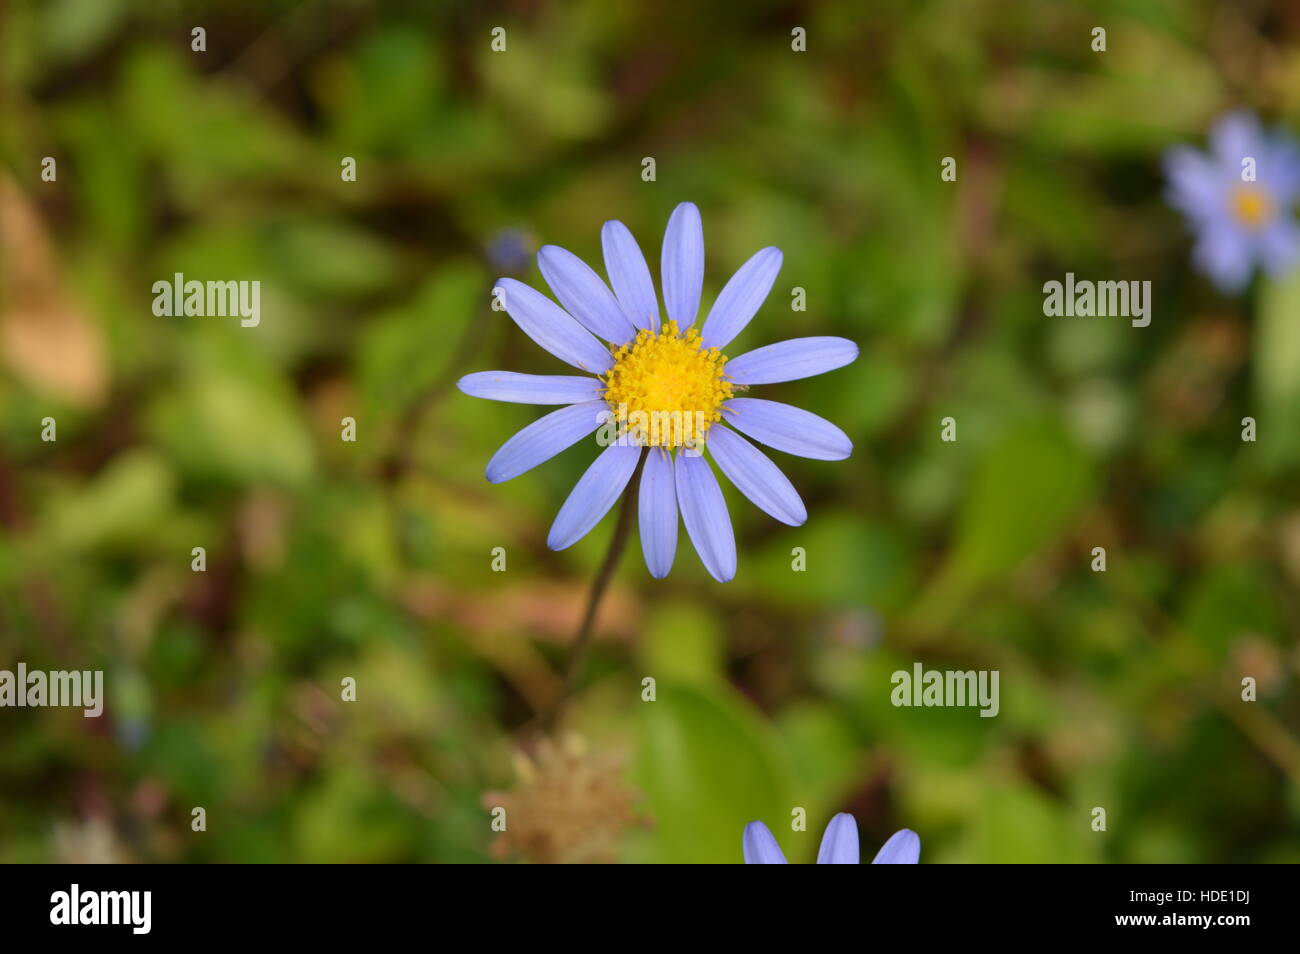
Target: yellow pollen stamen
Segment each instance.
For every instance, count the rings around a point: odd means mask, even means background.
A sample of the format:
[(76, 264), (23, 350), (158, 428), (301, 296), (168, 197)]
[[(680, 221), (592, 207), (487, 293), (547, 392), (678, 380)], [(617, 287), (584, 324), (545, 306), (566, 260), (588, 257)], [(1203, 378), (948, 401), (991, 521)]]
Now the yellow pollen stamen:
[(1244, 185), (1236, 188), (1232, 197), (1232, 212), (1240, 223), (1250, 229), (1257, 229), (1272, 216), (1272, 203), (1267, 193), (1258, 187)]
[(639, 331), (634, 341), (614, 351), (614, 366), (602, 377), (606, 387), (604, 398), (621, 426), (635, 443), (647, 446), (680, 447), (694, 445), (704, 439), (710, 426), (721, 419), (721, 404), (733, 395), (734, 387), (724, 374), (725, 357), (715, 348), (703, 348), (699, 330), (693, 327), (683, 335), (675, 321), (665, 322), (658, 334), (645, 330)]

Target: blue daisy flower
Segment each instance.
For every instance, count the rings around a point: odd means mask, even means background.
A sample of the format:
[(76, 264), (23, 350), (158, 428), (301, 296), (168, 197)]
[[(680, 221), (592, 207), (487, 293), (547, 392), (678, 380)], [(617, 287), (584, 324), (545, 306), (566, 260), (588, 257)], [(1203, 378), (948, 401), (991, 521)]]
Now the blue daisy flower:
[(704, 273), (704, 243), (700, 213), (693, 203), (680, 203), (671, 215), (663, 239), (661, 268), (663, 319), (648, 265), (630, 231), (619, 221), (606, 222), (601, 233), (608, 284), (577, 256), (555, 245), (541, 248), (538, 266), (559, 304), (524, 283), (506, 277), (497, 282), (507, 314), (543, 349), (586, 374), (554, 376), (491, 371), (465, 375), (457, 386), (467, 395), (508, 402), (562, 406), (512, 436), (489, 461), (485, 476), (493, 484), (517, 477), (594, 433), (604, 448), (578, 481), (552, 524), (547, 545), (558, 551), (573, 545), (595, 527), (641, 468), (637, 502), (642, 551), (652, 577), (668, 575), (677, 551), (678, 515), (708, 572), (722, 583), (735, 577), (737, 560), (734, 534), (722, 492), (704, 451), (744, 496), (777, 520), (795, 527), (806, 521), (806, 508), (787, 476), (747, 438), (787, 453), (819, 460), (848, 458), (853, 446), (843, 430), (810, 412), (777, 401), (739, 396), (750, 387), (810, 377), (847, 365), (858, 356), (857, 344), (839, 337), (801, 337), (758, 348), (728, 360), (721, 352), (749, 323), (770, 292), (783, 260), (779, 249), (768, 247), (754, 254), (724, 286), (700, 327), (696, 327)]
[[(860, 851), (858, 830), (852, 814), (840, 813), (831, 818), (820, 845), (817, 864), (860, 864)], [(745, 827), (742, 842), (745, 864), (787, 864), (786, 859), (771, 831), (760, 821), (753, 821)], [(919, 864), (920, 837), (911, 829), (903, 829), (891, 836), (874, 857), (872, 864)]]
[(1276, 276), (1294, 264), (1300, 251), (1300, 232), (1290, 213), (1300, 191), (1300, 152), (1291, 138), (1282, 133), (1266, 134), (1253, 114), (1235, 111), (1221, 119), (1210, 132), (1210, 153), (1204, 153), (1184, 145), (1167, 151), (1164, 163), (1169, 186), (1168, 202), (1186, 216), (1197, 237), (1193, 258), (1199, 268), (1223, 291), (1234, 292), (1244, 288), (1255, 265)]

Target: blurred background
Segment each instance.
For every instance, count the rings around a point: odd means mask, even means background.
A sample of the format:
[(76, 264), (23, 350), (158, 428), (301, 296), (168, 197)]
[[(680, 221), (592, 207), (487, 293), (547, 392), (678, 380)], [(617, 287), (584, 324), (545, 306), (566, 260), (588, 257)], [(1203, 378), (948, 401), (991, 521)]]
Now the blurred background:
[[(926, 862), (1300, 862), (1300, 658), (1296, 646), (1300, 574), (1300, 276), (1223, 297), (1189, 266), (1191, 236), (1162, 199), (1161, 154), (1238, 105), (1300, 128), (1300, 8), (1281, 2), (931, 2), (698, 4), (8, 0), (0, 33), (0, 669), (104, 669), (104, 717), (59, 708), (0, 710), (0, 861), (740, 861), (743, 824), (764, 819), (793, 861), (810, 862), (831, 813), (855, 814), (867, 859), (894, 829), (916, 829)], [(592, 455), (586, 443), (504, 486), (484, 482), (485, 461), (538, 411), (464, 397), (453, 382), (469, 370), (560, 371), (489, 302), (498, 275), (543, 286), (532, 253), (553, 241), (600, 267), (600, 223), (621, 218), (656, 264), (666, 216), (683, 199), (700, 205), (707, 239), (705, 302), (759, 246), (779, 245), (786, 261), (770, 299), (730, 353), (801, 335), (847, 335), (862, 346), (857, 363), (823, 377), (764, 388), (764, 396), (811, 408), (849, 431), (855, 455), (835, 465), (774, 454), (810, 506), (805, 527), (777, 525), (726, 485), (741, 561), (733, 583), (712, 582), (682, 535), (672, 576), (652, 581), (633, 541), (602, 607), (587, 668), (556, 737), (538, 739), (537, 716), (551, 704), (613, 516), (569, 552), (546, 550), (548, 524)], [(893, 708), (889, 674), (916, 664), (1001, 671), (1001, 710)], [(261, 280), (261, 323), (154, 316), (151, 285), (178, 272), (191, 279)], [(1153, 282), (1154, 320), (1044, 318), (1042, 283), (1077, 277)], [(940, 181), (942, 157), (957, 159), (957, 182)], [(491, 808), (507, 808), (507, 832), (491, 831)], [(1257, 679), (1258, 702), (1240, 701), (1244, 677)], [(1257, 418), (1258, 441), (1241, 441), (1244, 416)], [(957, 419), (957, 442), (939, 440), (945, 416)], [(357, 441), (341, 441), (341, 418), (355, 418)]]

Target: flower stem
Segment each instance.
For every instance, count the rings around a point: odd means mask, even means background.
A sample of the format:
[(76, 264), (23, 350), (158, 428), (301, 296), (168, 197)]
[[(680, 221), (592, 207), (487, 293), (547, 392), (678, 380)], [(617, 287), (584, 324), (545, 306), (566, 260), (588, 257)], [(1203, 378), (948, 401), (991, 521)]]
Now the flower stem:
[(644, 451), (623, 495), (615, 529), (605, 556), (592, 583), (581, 624), (572, 642), (560, 692), (542, 722), (543, 727), (548, 731), (555, 726), (577, 682), (590, 647), (591, 638), (599, 605), (630, 538), (641, 475), (645, 460)]

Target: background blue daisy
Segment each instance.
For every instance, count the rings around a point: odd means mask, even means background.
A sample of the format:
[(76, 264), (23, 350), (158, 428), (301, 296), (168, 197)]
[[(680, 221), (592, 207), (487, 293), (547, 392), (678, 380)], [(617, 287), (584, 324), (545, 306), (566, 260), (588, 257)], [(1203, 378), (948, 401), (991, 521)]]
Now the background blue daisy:
[(1223, 291), (1242, 290), (1256, 265), (1277, 276), (1295, 265), (1300, 249), (1300, 228), (1294, 220), (1293, 209), (1300, 190), (1300, 151), (1293, 136), (1280, 131), (1265, 133), (1256, 117), (1241, 110), (1224, 116), (1210, 132), (1210, 152), (1204, 153), (1187, 146), (1172, 147), (1164, 157), (1171, 204), (1185, 214), (1196, 235), (1195, 262)]

